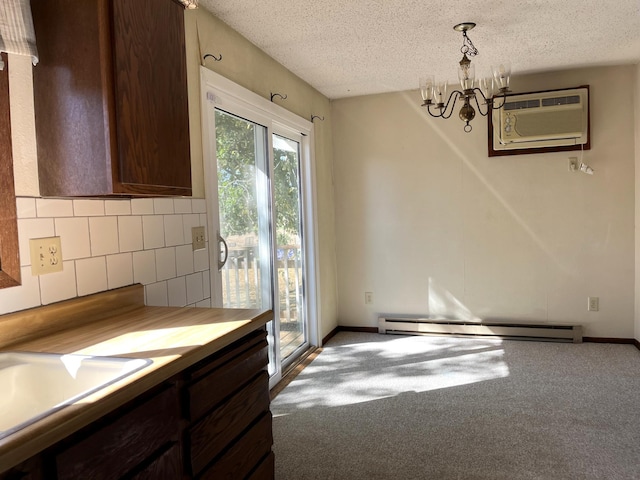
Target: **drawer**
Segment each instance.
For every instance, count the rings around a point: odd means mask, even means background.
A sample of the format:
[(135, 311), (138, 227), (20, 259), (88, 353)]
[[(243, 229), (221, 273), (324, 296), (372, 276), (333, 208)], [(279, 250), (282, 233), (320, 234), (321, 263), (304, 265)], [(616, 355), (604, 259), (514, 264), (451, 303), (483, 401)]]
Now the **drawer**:
[(176, 387), (169, 387), (152, 398), (114, 419), (112, 423), (79, 440), (75, 444), (55, 456), (55, 461), (59, 480), (90, 479), (94, 480), (119, 478), (146, 459), (168, 442), (177, 439), (179, 424), (179, 405)]
[(269, 392), (269, 380), (267, 372), (263, 371), (249, 384), (234, 395), (221, 406), (205, 417), (191, 428), (188, 433), (190, 456), (192, 471), (197, 474), (216, 457), (259, 417), (269, 410), (270, 399)]
[(275, 457), (272, 451), (268, 455), (260, 464), (250, 475), (247, 480), (274, 480), (275, 476)]
[(205, 480), (219, 480), (223, 479), (234, 480), (243, 479), (247, 477), (256, 467), (271, 451), (271, 446), (273, 442), (272, 431), (272, 420), (271, 413), (267, 412), (260, 419), (247, 433), (212, 466), (203, 473), (200, 479)]
[(199, 419), (205, 414), (229, 396), (240, 389), (260, 372), (266, 369), (268, 362), (268, 342), (263, 338), (229, 362), (212, 371), (191, 385), (187, 387), (188, 405), (187, 415), (189, 420)]
[(147, 480), (170, 479), (178, 479), (182, 478), (182, 464), (181, 449), (178, 444), (174, 444), (145, 468), (137, 474), (130, 478), (133, 480)]

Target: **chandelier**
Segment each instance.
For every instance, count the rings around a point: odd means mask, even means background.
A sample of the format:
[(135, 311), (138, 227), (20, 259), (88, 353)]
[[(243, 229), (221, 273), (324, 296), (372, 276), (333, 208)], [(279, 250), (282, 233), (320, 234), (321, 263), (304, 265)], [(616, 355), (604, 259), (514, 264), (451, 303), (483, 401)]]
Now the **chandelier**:
[[(475, 78), (475, 68), (470, 59), (479, 53), (466, 33), (477, 25), (471, 22), (466, 22), (453, 26), (454, 30), (462, 32), (463, 38), (463, 43), (460, 50), (463, 55), (458, 72), (460, 83), (462, 90), (453, 90), (447, 99), (448, 82), (444, 81), (436, 83), (434, 77), (430, 75), (420, 79), (420, 87), (423, 105), (432, 117), (448, 119), (452, 114), (458, 100), (462, 99), (463, 105), (459, 112), (460, 119), (465, 122), (464, 131), (468, 133), (473, 129), (470, 123), (474, 118), (477, 110), (482, 116), (486, 116), (494, 109), (502, 108), (505, 103), (506, 95), (509, 91), (509, 84), (511, 71), (510, 64), (506, 63), (491, 67), (493, 77), (483, 78), (477, 84)], [(471, 104), (475, 103), (476, 108)]]

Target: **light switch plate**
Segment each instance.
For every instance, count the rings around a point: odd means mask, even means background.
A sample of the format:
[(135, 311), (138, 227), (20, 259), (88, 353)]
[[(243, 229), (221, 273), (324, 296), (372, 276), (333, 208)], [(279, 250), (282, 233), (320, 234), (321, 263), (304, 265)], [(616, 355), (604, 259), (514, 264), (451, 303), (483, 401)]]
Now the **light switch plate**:
[(197, 227), (192, 227), (192, 251), (203, 249), (205, 248), (205, 226), (199, 226)]
[(63, 270), (63, 261), (60, 237), (47, 237), (45, 238), (30, 239), (30, 250), (32, 273), (34, 275), (41, 275), (51, 273), (59, 272)]

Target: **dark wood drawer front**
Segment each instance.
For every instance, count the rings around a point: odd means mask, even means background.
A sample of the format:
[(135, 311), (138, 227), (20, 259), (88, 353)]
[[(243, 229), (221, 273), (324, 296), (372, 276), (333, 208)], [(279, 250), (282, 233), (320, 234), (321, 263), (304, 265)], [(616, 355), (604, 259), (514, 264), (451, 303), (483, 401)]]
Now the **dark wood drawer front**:
[(179, 423), (179, 407), (177, 391), (174, 387), (170, 387), (118, 418), (112, 423), (91, 434), (56, 456), (58, 480), (90, 479), (94, 480), (119, 478), (151, 455), (165, 443), (177, 439)]
[(190, 443), (192, 471), (197, 474), (260, 416), (269, 410), (269, 380), (267, 372), (262, 372), (251, 383), (237, 393), (222, 406), (196, 424), (190, 431), (189, 436)]
[(131, 480), (148, 480), (171, 479), (178, 479), (182, 478), (182, 471), (181, 450), (179, 444), (174, 444), (154, 461), (140, 472), (132, 477)]
[(262, 462), (258, 467), (248, 478), (248, 480), (273, 480), (275, 477), (275, 457), (272, 451)]
[(247, 477), (261, 461), (265, 457), (270, 453), (273, 441), (272, 434), (272, 420), (271, 413), (267, 412), (252, 429), (248, 432), (210, 468), (204, 472), (200, 478), (203, 480), (219, 480), (223, 479), (234, 480), (243, 479)]
[(190, 368), (187, 372), (188, 373), (187, 380), (191, 381), (195, 381), (239, 357), (242, 353), (254, 347), (267, 339), (267, 331), (263, 328), (250, 333), (241, 339), (229, 345), (213, 355), (199, 362)]
[(266, 369), (268, 362), (268, 343), (264, 339), (235, 359), (232, 363), (214, 371), (188, 388), (189, 402), (189, 420), (198, 419), (230, 395), (241, 388), (260, 371)]

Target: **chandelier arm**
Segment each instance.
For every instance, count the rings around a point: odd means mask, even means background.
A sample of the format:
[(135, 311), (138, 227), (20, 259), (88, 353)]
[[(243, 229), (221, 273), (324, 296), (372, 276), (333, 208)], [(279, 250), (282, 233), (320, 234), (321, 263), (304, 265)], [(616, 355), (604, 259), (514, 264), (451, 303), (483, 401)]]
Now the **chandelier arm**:
[(441, 110), (439, 114), (436, 114), (432, 113), (430, 109), (433, 104), (428, 104), (427, 106), (427, 110), (430, 116), (434, 117), (435, 118), (441, 118), (442, 116), (443, 111)]
[[(442, 118), (446, 119), (450, 118), (453, 112), (456, 103), (458, 99), (464, 97), (463, 93), (458, 90), (454, 90), (450, 95), (448, 99), (442, 112)], [(447, 110), (450, 112), (447, 114)], [(451, 108), (449, 109), (450, 104)], [(452, 97), (456, 97), (455, 99)]]
[(498, 109), (503, 108), (506, 103), (507, 94), (506, 90), (503, 94), (498, 97), (502, 99), (502, 103), (500, 105), (496, 106), (494, 102), (496, 97), (494, 96), (492, 100), (492, 108), (494, 109)]
[[(489, 102), (489, 101), (484, 95), (482, 91), (478, 88), (474, 88), (473, 91), (477, 94), (475, 95), (474, 96), (475, 102), (477, 106), (477, 111), (483, 116), (487, 116), (489, 113), (491, 109)], [(484, 107), (486, 111), (483, 114), (483, 108), (481, 104), (478, 99), (478, 94), (481, 96), (484, 101)]]

